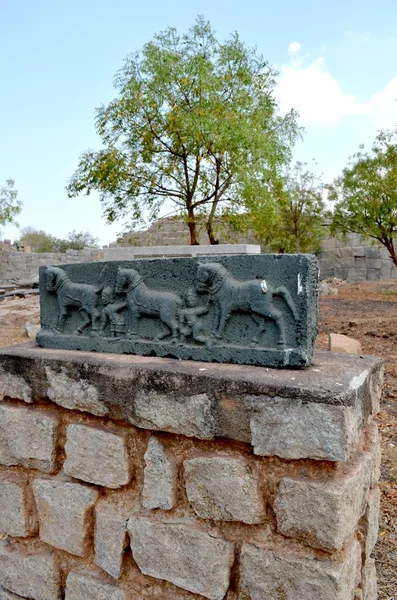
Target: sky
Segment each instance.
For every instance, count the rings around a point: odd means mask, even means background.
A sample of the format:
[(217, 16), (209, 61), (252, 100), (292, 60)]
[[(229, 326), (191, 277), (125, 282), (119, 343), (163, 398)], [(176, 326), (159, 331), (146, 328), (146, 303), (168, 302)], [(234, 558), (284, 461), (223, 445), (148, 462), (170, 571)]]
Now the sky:
[[(210, 21), (221, 42), (236, 30), (247, 45), (254, 46), (279, 72), (276, 93), (282, 113), (293, 107), (300, 112), (299, 122), (305, 129), (304, 139), (294, 149), (294, 159), (311, 163), (316, 160), (316, 170), (327, 183), (339, 174), (350, 156), (363, 143), (369, 148), (378, 130), (397, 125), (397, 0), (335, 0), (328, 2), (313, 0), (243, 0), (201, 0), (199, 4), (182, 0), (153, 0), (145, 2), (134, 0), (0, 0), (0, 186), (9, 178), (13, 178), (24, 208), (17, 220), (21, 227), (32, 226), (62, 238), (72, 230), (89, 230), (99, 238), (101, 245), (114, 241), (123, 228), (121, 223), (106, 225), (98, 194), (68, 200), (65, 190), (66, 183), (77, 167), (79, 155), (87, 149), (100, 149), (100, 141), (94, 129), (95, 108), (114, 99), (113, 77), (129, 53), (139, 50), (158, 32), (172, 26), (182, 33), (194, 23), (198, 12)], [(2, 238), (18, 239), (18, 228), (6, 225), (2, 232)]]

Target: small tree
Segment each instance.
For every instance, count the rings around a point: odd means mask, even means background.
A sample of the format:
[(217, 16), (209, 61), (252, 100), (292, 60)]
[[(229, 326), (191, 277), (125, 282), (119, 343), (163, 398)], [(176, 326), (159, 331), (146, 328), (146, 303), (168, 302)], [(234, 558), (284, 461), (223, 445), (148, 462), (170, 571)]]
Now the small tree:
[(21, 239), (17, 242), (21, 245), (31, 246), (32, 251), (40, 253), (51, 252), (58, 252), (63, 253), (70, 249), (80, 250), (84, 248), (97, 248), (99, 240), (88, 231), (84, 232), (79, 232), (73, 231), (67, 234), (65, 238), (58, 238), (42, 230), (39, 230), (31, 226), (29, 226), (21, 229)]
[(397, 267), (397, 257), (394, 245), (394, 236), (397, 229), (397, 127), (393, 130), (381, 131), (377, 136), (372, 147), (372, 153), (364, 152), (362, 146), (360, 151), (350, 158), (349, 166), (344, 169), (341, 176), (337, 178), (329, 188), (329, 198), (335, 202), (331, 231), (334, 234), (351, 232), (360, 234), (364, 238), (370, 238), (377, 241), (386, 247), (393, 262)]
[(37, 252), (41, 253), (48, 252), (52, 252), (56, 241), (56, 238), (42, 230), (37, 229), (31, 226), (28, 226), (20, 229), (20, 238), (18, 241), (18, 245), (29, 246), (33, 252)]
[(270, 199), (259, 194), (255, 195), (249, 205), (249, 213), (238, 213), (226, 215), (231, 225), (240, 230), (251, 230), (267, 249), (276, 252), (288, 253), (301, 252), (316, 252), (319, 248), (326, 231), (324, 224), (327, 213), (323, 197), (324, 187), (319, 176), (307, 169), (307, 163), (298, 162), (292, 167), (286, 168), (278, 183), (273, 190), (273, 197)]
[(187, 218), (191, 244), (198, 244), (196, 227), (197, 215), (204, 216), (210, 244), (218, 243), (213, 226), (215, 215), (232, 200), (242, 207), (256, 194), (269, 194), (278, 177), (279, 168), (289, 160), (291, 147), (299, 133), (294, 110), (282, 117), (274, 94), (275, 72), (254, 49), (247, 48), (235, 34), (223, 44), (217, 42), (209, 23), (200, 16), (189, 33), (179, 36), (173, 27), (155, 36), (154, 40), (146, 44), (141, 52), (129, 56), (114, 81), (120, 95), (107, 106), (97, 109), (96, 128), (105, 148), (99, 151), (88, 151), (81, 156), (78, 168), (66, 187), (70, 197), (99, 190), (106, 218), (110, 222), (131, 213), (134, 226), (145, 217), (153, 221), (166, 201)]
[(22, 204), (20, 200), (18, 200), (18, 193), (15, 187), (15, 183), (13, 179), (8, 179), (5, 186), (0, 186), (0, 225), (3, 226), (10, 223), (15, 223), (15, 217), (21, 212)]
[(97, 248), (99, 241), (95, 236), (88, 231), (82, 232), (76, 232), (74, 229), (72, 232), (68, 233), (64, 239), (57, 239), (56, 242), (57, 252), (65, 252), (69, 249), (80, 250), (86, 248)]
[(314, 252), (318, 250), (326, 231), (324, 225), (326, 209), (323, 197), (323, 185), (320, 177), (316, 176), (314, 172), (307, 169), (305, 163), (297, 162), (293, 168), (289, 169), (283, 179), (283, 185), (279, 190), (276, 199), (276, 217), (274, 241), (270, 240), (271, 249), (282, 249), (286, 252)]

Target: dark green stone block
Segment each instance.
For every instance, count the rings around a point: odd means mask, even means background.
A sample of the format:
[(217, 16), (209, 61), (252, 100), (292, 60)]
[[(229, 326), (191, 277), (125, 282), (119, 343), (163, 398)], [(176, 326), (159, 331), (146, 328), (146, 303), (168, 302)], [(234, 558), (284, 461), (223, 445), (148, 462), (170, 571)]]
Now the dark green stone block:
[(167, 357), (204, 361), (259, 365), (273, 367), (301, 367), (310, 365), (317, 330), (318, 308), (318, 266), (316, 258), (310, 255), (243, 255), (194, 258), (180, 258), (84, 263), (40, 268), (41, 330), (36, 339), (41, 347)]

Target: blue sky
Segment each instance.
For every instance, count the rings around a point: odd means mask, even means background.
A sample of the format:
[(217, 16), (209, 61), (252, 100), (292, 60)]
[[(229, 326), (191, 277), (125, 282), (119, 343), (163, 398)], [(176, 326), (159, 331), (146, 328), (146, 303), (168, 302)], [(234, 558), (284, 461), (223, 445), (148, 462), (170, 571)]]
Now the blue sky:
[[(201, 0), (200, 4), (177, 0), (170, 2), (155, 0), (150, 2), (119, 0), (0, 0), (0, 186), (10, 177), (14, 179), (24, 208), (18, 220), (21, 226), (35, 226), (61, 237), (71, 230), (89, 230), (99, 237), (102, 244), (114, 241), (123, 224), (106, 225), (101, 215), (101, 206), (97, 195), (68, 200), (64, 187), (76, 168), (79, 155), (88, 148), (100, 148), (94, 128), (94, 108), (114, 97), (113, 78), (128, 53), (139, 49), (159, 31), (173, 25), (182, 33), (192, 25), (198, 12), (210, 20), (220, 41), (236, 30), (248, 45), (255, 46), (280, 72), (277, 92), (282, 112), (293, 106), (299, 110), (306, 135), (295, 151), (296, 158), (310, 162), (315, 158), (326, 182), (337, 175), (360, 143), (371, 144), (377, 130), (397, 124), (397, 1), (380, 0), (376, 3), (365, 0), (334, 0), (326, 3), (310, 0), (254, 1)], [(8, 225), (3, 232), (3, 237), (18, 238), (18, 230)]]

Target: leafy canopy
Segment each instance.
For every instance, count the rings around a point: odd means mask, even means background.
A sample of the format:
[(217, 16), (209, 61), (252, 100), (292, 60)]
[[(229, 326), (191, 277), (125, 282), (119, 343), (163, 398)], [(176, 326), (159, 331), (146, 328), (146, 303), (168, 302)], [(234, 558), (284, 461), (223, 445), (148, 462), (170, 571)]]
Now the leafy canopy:
[(99, 191), (108, 222), (131, 215), (133, 226), (142, 223), (144, 218), (155, 219), (164, 203), (186, 217), (192, 244), (197, 244), (196, 227), (197, 214), (204, 218), (210, 242), (217, 243), (213, 228), (213, 219), (222, 208), (231, 205), (238, 211), (255, 196), (269, 199), (273, 187), (278, 178), (279, 167), (289, 161), (291, 147), (299, 134), (294, 111), (280, 117), (274, 93), (276, 73), (256, 51), (245, 46), (236, 32), (224, 44), (217, 41), (209, 23), (202, 17), (198, 17), (194, 26), (182, 36), (172, 27), (157, 35), (138, 52), (127, 57), (124, 66), (114, 78), (118, 96), (107, 106), (101, 106), (96, 113), (96, 129), (103, 143), (102, 150), (85, 152), (80, 158), (78, 168), (67, 186), (69, 196)]
[(272, 202), (265, 200), (259, 195), (253, 197), (249, 204), (250, 212), (242, 214), (238, 213), (234, 214), (230, 213), (226, 216), (232, 227), (241, 232), (251, 231), (263, 245), (267, 251), (286, 253), (303, 252), (317, 252), (328, 229), (324, 225), (328, 214), (326, 208), (323, 196), (324, 188), (321, 179), (313, 170), (309, 170), (306, 163), (297, 162), (294, 166), (287, 166), (281, 173), (278, 185), (274, 186)]
[(371, 238), (379, 242), (386, 247), (395, 265), (397, 265), (397, 258), (394, 246), (394, 236), (397, 229), (397, 128), (381, 131), (377, 136), (372, 147), (372, 153), (364, 152), (363, 148), (351, 158), (348, 166), (329, 188), (329, 198), (335, 202), (331, 232), (335, 234), (339, 232), (343, 234), (350, 232), (359, 233), (365, 238)]
[(80, 250), (84, 248), (94, 248), (98, 247), (98, 239), (89, 232), (79, 232), (73, 231), (67, 234), (65, 238), (58, 238), (42, 230), (37, 229), (31, 226), (20, 229), (21, 236), (17, 244), (21, 245), (30, 246), (32, 251), (40, 253), (51, 252), (56, 252), (63, 253), (70, 249)]
[(7, 179), (5, 186), (0, 186), (0, 225), (4, 226), (8, 223), (15, 223), (15, 217), (22, 211), (22, 202), (18, 198), (18, 193), (15, 187), (15, 183), (13, 179)]

